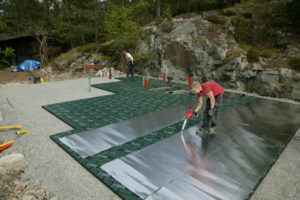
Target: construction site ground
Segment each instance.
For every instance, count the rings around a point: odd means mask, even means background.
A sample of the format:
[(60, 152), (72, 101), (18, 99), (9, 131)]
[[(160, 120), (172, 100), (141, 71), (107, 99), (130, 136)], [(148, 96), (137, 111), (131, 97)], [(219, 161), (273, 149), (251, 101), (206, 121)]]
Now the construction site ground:
[[(0, 125), (21, 125), (26, 129), (30, 129), (31, 132), (20, 137), (16, 138), (15, 144), (10, 148), (2, 152), (1, 156), (16, 152), (24, 154), (26, 164), (24, 173), (22, 179), (40, 183), (44, 187), (48, 189), (50, 193), (58, 199), (106, 199), (111, 200), (120, 198), (84, 168), (75, 160), (61, 148), (50, 139), (51, 135), (72, 130), (71, 127), (42, 108), (42, 106), (51, 104), (94, 97), (111, 94), (113, 93), (92, 87), (89, 92), (87, 74), (78, 76), (62, 75), (52, 79), (44, 84), (33, 84), (28, 80), (33, 74), (15, 76), (9, 81), (8, 77), (0, 72), (0, 81), (3, 76), (7, 78), (7, 82), (1, 82), (0, 91)], [(300, 192), (300, 174), (299, 170), (300, 164), (300, 147), (299, 142), (300, 132), (299, 129), (295, 135), (267, 175), (256, 190), (251, 199), (298, 199)], [(7, 141), (15, 139), (14, 130), (2, 132), (0, 140)], [(104, 78), (91, 78), (92, 84), (120, 81), (119, 80)]]

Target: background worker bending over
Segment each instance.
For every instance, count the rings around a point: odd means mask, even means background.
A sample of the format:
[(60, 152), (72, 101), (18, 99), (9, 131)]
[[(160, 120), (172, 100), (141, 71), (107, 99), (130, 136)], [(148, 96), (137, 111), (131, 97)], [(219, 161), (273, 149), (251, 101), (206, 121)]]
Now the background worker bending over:
[(133, 78), (134, 71), (133, 73), (134, 67), (134, 60), (131, 54), (127, 52), (125, 50), (121, 53), (123, 53), (123, 56), (124, 54), (129, 65), (128, 66), (126, 73), (126, 76), (128, 79), (129, 75), (130, 74), (131, 74), (131, 78)]
[(214, 134), (216, 131), (218, 116), (218, 110), (222, 103), (222, 97), (224, 93), (224, 88), (219, 84), (213, 81), (209, 81), (201, 84), (197, 81), (192, 82), (192, 89), (193, 93), (197, 94), (199, 98), (199, 100), (196, 107), (193, 112), (194, 112), (193, 116), (198, 116), (198, 113), (201, 108), (203, 104), (203, 95), (205, 95), (209, 98), (207, 98), (206, 107), (203, 116), (203, 123), (202, 128), (200, 128), (197, 132), (197, 134), (201, 136), (205, 134)]

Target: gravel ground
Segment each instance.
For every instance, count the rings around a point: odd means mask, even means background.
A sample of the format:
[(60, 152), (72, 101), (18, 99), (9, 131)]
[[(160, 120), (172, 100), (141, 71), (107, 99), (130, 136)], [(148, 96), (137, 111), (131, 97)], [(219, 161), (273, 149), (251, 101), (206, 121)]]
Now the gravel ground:
[[(64, 199), (88, 200), (101, 199), (110, 200), (121, 199), (85, 169), (75, 160), (49, 138), (50, 135), (70, 130), (72, 128), (45, 110), (40, 106), (49, 104), (111, 94), (108, 92), (93, 88), (88, 92), (88, 78), (82, 78), (80, 79), (54, 82), (50, 82), (45, 84), (10, 84), (0, 87), (0, 126), (15, 125), (22, 125), (24, 129), (30, 129), (31, 132), (16, 138), (15, 144), (3, 153), (7, 154), (14, 152), (22, 153), (25, 158), (25, 172), (21, 180), (28, 182), (29, 181), (36, 185), (40, 185), (49, 191), (49, 197), (53, 196), (59, 200)], [(254, 200), (267, 199), (282, 199), (297, 200), (300, 194), (300, 145), (298, 140), (293, 139), (276, 162), (266, 177), (257, 189), (251, 199)], [(8, 141), (16, 137), (13, 130), (1, 132), (0, 140), (4, 141)], [(101, 83), (115, 81), (104, 78), (92, 78), (92, 83)], [(299, 129), (295, 136), (300, 137)]]
[[(108, 200), (119, 199), (119, 197), (112, 192), (85, 169), (75, 160), (49, 138), (50, 135), (70, 130), (72, 128), (42, 108), (41, 106), (44, 105), (98, 96), (112, 94), (102, 90), (91, 88), (91, 92), (88, 91), (88, 78), (55, 82), (51, 82), (44, 84), (18, 84), (6, 85), (0, 88), (0, 126), (15, 125), (22, 125), (24, 130), (29, 128), (31, 132), (21, 136), (16, 139), (15, 144), (3, 153), (7, 154), (14, 152), (22, 153), (25, 158), (25, 172), (22, 179), (25, 181), (31, 180), (35, 184), (39, 184), (48, 189), (50, 193), (58, 199), (82, 199), (86, 200), (103, 199)], [(16, 137), (13, 130), (9, 131), (1, 132), (0, 140), (4, 141), (8, 141)], [(92, 84), (114, 81), (106, 78), (92, 78)]]

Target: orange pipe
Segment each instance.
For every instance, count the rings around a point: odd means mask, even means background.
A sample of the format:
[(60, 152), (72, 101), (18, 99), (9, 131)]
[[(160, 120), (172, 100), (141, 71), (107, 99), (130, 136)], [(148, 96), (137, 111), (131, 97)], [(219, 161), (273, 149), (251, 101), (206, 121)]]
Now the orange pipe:
[(189, 76), (189, 86), (193, 85), (192, 84), (193, 78), (193, 76)]
[(145, 78), (145, 88), (148, 89), (149, 87), (149, 79), (147, 78)]
[(163, 73), (163, 82), (167, 81), (166, 80), (166, 73)]
[(0, 151), (1, 151), (8, 148), (14, 144), (14, 140), (11, 141), (0, 145)]

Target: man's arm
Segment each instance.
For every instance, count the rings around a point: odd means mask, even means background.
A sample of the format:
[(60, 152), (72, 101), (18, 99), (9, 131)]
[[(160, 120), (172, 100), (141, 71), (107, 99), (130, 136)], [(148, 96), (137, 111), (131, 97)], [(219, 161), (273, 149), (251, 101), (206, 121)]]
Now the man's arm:
[(213, 109), (215, 105), (215, 99), (214, 95), (212, 91), (211, 90), (208, 94), (207, 92), (207, 95), (210, 100), (210, 108)]
[(196, 107), (194, 111), (197, 112), (200, 110), (203, 104), (203, 98), (204, 97), (200, 96)]

